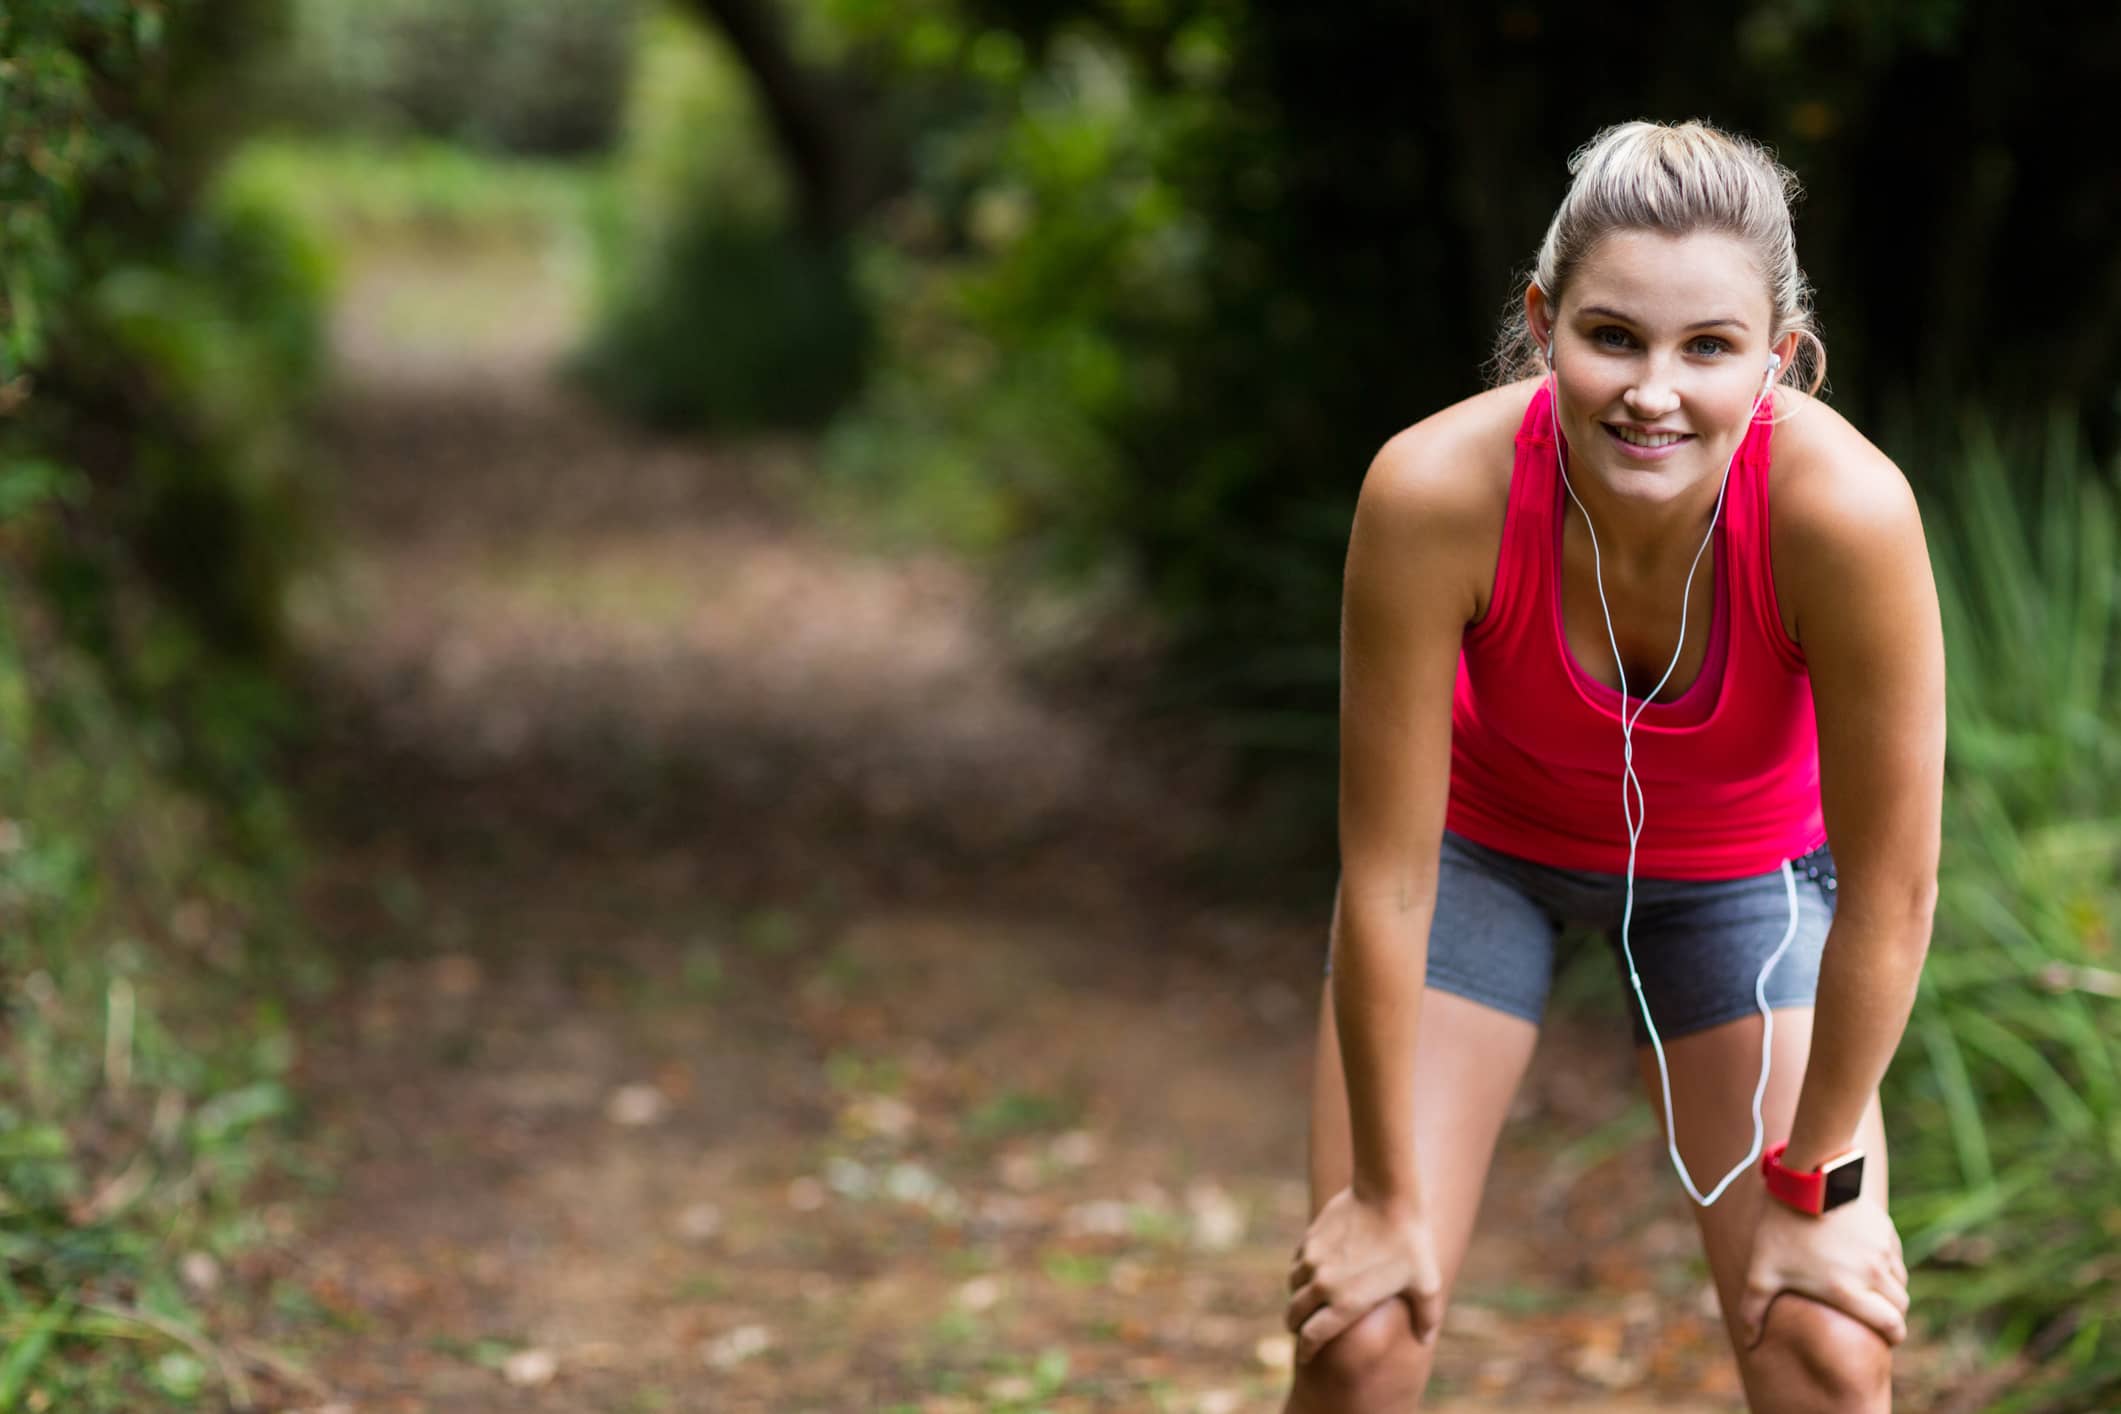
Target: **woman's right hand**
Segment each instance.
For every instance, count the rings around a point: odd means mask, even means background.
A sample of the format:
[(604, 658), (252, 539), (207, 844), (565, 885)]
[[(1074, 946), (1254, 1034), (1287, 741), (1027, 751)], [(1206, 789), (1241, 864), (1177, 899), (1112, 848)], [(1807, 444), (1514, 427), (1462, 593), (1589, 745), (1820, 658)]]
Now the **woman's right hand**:
[(1297, 1337), (1295, 1360), (1306, 1364), (1317, 1351), (1384, 1301), (1403, 1294), (1410, 1304), (1416, 1336), (1425, 1343), (1432, 1342), (1441, 1324), (1443, 1300), (1440, 1268), (1430, 1227), (1418, 1209), (1395, 1211), (1359, 1198), (1346, 1187), (1328, 1201), (1313, 1220), (1295, 1254), (1290, 1275), (1291, 1296), (1284, 1322)]

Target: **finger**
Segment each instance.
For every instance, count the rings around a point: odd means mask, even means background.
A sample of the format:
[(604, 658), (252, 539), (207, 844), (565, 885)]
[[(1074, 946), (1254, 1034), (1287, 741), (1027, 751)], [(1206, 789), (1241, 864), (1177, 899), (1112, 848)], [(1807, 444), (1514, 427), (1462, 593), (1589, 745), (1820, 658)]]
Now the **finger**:
[(1324, 1294), (1313, 1284), (1297, 1292), (1288, 1303), (1285, 1314), (1285, 1326), (1293, 1333), (1298, 1333), (1316, 1311), (1329, 1303)]
[(1869, 1289), (1845, 1293), (1833, 1303), (1877, 1332), (1888, 1344), (1899, 1345), (1906, 1337), (1906, 1325), (1901, 1313), (1888, 1299)]
[(1289, 1285), (1292, 1292), (1300, 1289), (1312, 1280), (1316, 1273), (1313, 1264), (1299, 1260), (1290, 1270)]
[(1764, 1289), (1749, 1287), (1743, 1292), (1738, 1312), (1740, 1325), (1746, 1348), (1750, 1349), (1760, 1342), (1766, 1309), (1776, 1293)]
[(1296, 1359), (1299, 1364), (1306, 1363), (1326, 1344), (1342, 1332), (1348, 1323), (1329, 1303), (1319, 1307), (1297, 1330)]

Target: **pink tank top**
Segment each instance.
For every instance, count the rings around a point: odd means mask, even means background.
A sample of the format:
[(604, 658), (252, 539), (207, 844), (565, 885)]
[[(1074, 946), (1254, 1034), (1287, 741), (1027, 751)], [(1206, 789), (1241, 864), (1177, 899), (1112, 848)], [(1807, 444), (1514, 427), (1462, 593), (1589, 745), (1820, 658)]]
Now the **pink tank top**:
[[(1765, 873), (1825, 840), (1812, 692), (1804, 656), (1782, 628), (1769, 557), (1770, 411), (1764, 406), (1741, 443), (1714, 531), (1716, 574), (1697, 578), (1691, 612), (1713, 612), (1709, 643), (1701, 674), (1680, 698), (1643, 707), (1632, 695), (1634, 768), (1644, 793), (1643, 825), (1636, 853), (1636, 876), (1708, 880)], [(1481, 844), (1551, 866), (1621, 874), (1627, 869), (1628, 841), (1622, 806), (1621, 694), (1585, 673), (1565, 644), (1558, 573), (1565, 488), (1557, 471), (1549, 385), (1540, 385), (1518, 430), (1495, 582), (1488, 612), (1463, 635), (1455, 688), (1447, 828)], [(1713, 580), (1713, 610), (1700, 591)], [(1631, 694), (1655, 685), (1630, 681)]]

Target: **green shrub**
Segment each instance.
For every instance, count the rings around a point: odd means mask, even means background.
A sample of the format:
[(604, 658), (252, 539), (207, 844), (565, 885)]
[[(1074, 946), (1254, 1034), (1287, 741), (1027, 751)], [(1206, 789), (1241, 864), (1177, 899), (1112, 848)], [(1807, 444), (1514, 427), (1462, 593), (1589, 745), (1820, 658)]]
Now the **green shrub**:
[(843, 405), (862, 379), (870, 322), (855, 293), (845, 246), (810, 244), (777, 227), (740, 223), (703, 210), (670, 241), (659, 266), (609, 313), (577, 367), (589, 386), (616, 405), (651, 423), (732, 431), (817, 426)]
[[(293, 944), (285, 890), (297, 856), (278, 793), (261, 788), (231, 810), (174, 781), (165, 758), (180, 725), (112, 695), (100, 660), (67, 643), (57, 618), (17, 581), (0, 603), (0, 975), (11, 980), (0, 1006), (0, 1373), (0, 1405), (34, 1389), (46, 1408), (92, 1411), (162, 1407), (184, 1378), (169, 1362), (193, 1358), (167, 1331), (204, 1328), (197, 1295), (176, 1278), (181, 1258), (198, 1252), (225, 1265), (260, 1235), (245, 1189), (274, 1156), (259, 1131), (292, 1107), (282, 1080), (297, 1050), (277, 993), (312, 990), (330, 980), (317, 958)], [(8, 565), (39, 513), (20, 508), (0, 530), (0, 565)]]
[(1007, 35), (972, 33), (956, 39), (976, 84), (955, 123), (927, 138), (918, 165), (925, 177), (863, 254), (864, 285), (885, 335), (878, 374), (859, 403), (836, 423), (822, 448), (822, 472), (834, 494), (857, 496), (880, 525), (925, 530), (964, 549), (1005, 554), (1073, 581), (1127, 559), (1109, 529), (1133, 495), (1125, 430), (1129, 411), (1170, 395), (1172, 369), (1159, 353), (1135, 349), (1132, 332), (1188, 306), (1201, 243), (1161, 169), (1192, 116), (1187, 100), (1148, 93), (1132, 83), (1120, 58), (1086, 39), (1057, 46), (1047, 66), (1027, 72)]
[(649, 422), (740, 430), (818, 426), (848, 401), (864, 377), (873, 338), (871, 320), (854, 275), (851, 245), (801, 238), (791, 224), (787, 187), (742, 73), (721, 44), (697, 24), (665, 9), (644, 23), (637, 52), (637, 76), (616, 173), (617, 199), (597, 229), (600, 315), (576, 369), (597, 394)]
[(2120, 531), (2115, 493), (2082, 457), (2070, 419), (2057, 417), (2047, 442), (2044, 488), (2031, 515), (2022, 514), (2005, 456), (1976, 424), (1946, 487), (1926, 512), (1947, 637), (1949, 734), (1944, 850), (1935, 936), (1907, 1040), (1888, 1082), (1894, 1141), (1894, 1205), (1917, 1277), (1918, 1312), (1940, 1328), (1978, 1318), (2007, 1354), (2039, 1336), (2049, 1359), (1991, 1407), (2000, 1410), (2111, 1408), (2121, 1384), (2121, 1078), (2121, 600)]
[(317, 131), (349, 129), (385, 136), (424, 136), (512, 153), (566, 155), (605, 150), (615, 138), (623, 99), (637, 0), (292, 0), (291, 44), (276, 90), (277, 107)]
[(251, 138), (233, 154), (217, 185), (229, 204), (259, 211), (296, 234), (327, 280), (342, 259), (365, 242), (404, 239), (471, 242), (518, 241), (545, 245), (561, 255), (585, 244), (592, 224), (607, 217), (612, 198), (605, 166), (595, 161), (497, 156), (430, 139), (390, 142), (365, 137), (276, 135)]
[(37, 0), (0, 9), (0, 386), (0, 861), (0, 1235), (0, 1407), (124, 1412), (192, 1401), (212, 1374), (191, 1346), (203, 1319), (177, 1268), (188, 1253), (226, 1260), (260, 1236), (244, 1190), (282, 1155), (267, 1138), (290, 1103), (281, 1081), (295, 1050), (277, 995), (328, 980), (291, 930), (287, 890), (299, 853), (272, 757), (294, 719), (291, 697), (271, 673), (281, 588), (304, 534), (297, 415), (318, 362), (320, 266), (291, 230), (202, 182), (227, 134), (243, 43), (270, 18), (264, 3), (113, 5), (97, 0)]

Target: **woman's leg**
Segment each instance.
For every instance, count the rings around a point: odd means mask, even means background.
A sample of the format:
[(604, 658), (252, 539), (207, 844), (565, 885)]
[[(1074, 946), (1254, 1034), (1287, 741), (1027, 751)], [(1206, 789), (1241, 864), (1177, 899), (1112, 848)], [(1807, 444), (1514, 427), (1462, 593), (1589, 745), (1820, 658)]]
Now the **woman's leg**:
[[(1538, 1029), (1533, 1023), (1431, 986), (1424, 991), (1416, 1042), (1416, 1171), (1437, 1245), (1447, 1299), (1467, 1252), (1489, 1162), (1515, 1092), (1534, 1049)], [(1373, 1310), (1297, 1370), (1284, 1414), (1396, 1414), (1416, 1408), (1435, 1348), (1415, 1341), (1407, 1302), (1394, 1299)], [(1329, 990), (1322, 1001), (1313, 1076), (1309, 1160), (1312, 1217), (1351, 1180), (1352, 1155), (1348, 1106)]]
[[(1838, 1309), (1793, 1292), (1777, 1297), (1769, 1307), (1760, 1344), (1748, 1351), (1736, 1321), (1754, 1227), (1769, 1196), (1755, 1173), (1738, 1176), (1711, 1208), (1692, 1204), (1751, 1409), (1771, 1414), (1869, 1414), (1890, 1408), (1891, 1347), (1873, 1329)], [(1752, 1148), (1751, 1104), (1760, 1066), (1763, 1019), (1756, 1015), (1664, 1042), (1680, 1152), (1697, 1187), (1705, 1193)], [(1762, 1104), (1765, 1144), (1789, 1136), (1810, 1045), (1813, 1011), (1808, 1006), (1775, 1010), (1771, 1076)], [(1865, 1154), (1862, 1202), (1886, 1203), (1888, 1174), (1882, 1113), (1874, 1094), (1857, 1139)], [(1649, 1101), (1662, 1126), (1663, 1112), (1655, 1055), (1643, 1044), (1635, 1052)]]

